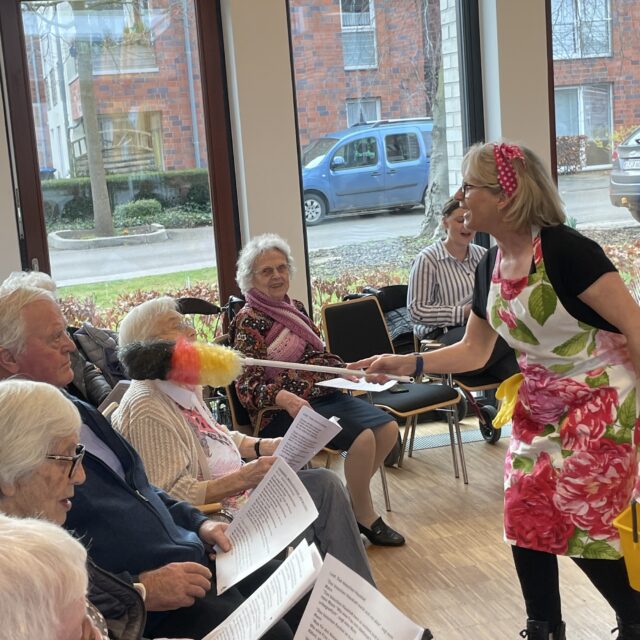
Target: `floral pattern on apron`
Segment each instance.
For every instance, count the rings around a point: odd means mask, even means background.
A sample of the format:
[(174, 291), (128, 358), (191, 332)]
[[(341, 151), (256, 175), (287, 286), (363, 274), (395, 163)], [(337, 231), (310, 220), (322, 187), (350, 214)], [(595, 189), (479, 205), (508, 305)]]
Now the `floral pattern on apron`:
[(534, 273), (524, 278), (509, 280), (500, 277), (500, 251), (497, 256), (489, 293), (487, 311), (490, 324), (516, 351), (523, 377), (512, 419), (512, 436), (505, 463), (504, 531), (507, 542), (526, 548), (568, 556), (604, 559), (620, 559), (619, 536), (611, 521), (629, 504), (637, 471), (635, 429), (637, 421), (635, 375), (624, 336), (593, 327), (572, 317), (561, 303), (546, 273), (539, 234), (537, 229), (533, 234)]

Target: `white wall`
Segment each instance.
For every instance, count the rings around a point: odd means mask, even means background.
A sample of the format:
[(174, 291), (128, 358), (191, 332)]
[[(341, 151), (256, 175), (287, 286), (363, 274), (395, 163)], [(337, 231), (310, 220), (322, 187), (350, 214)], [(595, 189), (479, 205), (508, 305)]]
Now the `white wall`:
[(546, 40), (545, 3), (541, 0), (480, 0), (481, 38), (486, 141), (490, 141), (502, 137), (522, 142), (539, 154), (550, 169), (550, 135), (548, 71)]
[(225, 29), (225, 44), (233, 125), (234, 150), (243, 243), (253, 236), (265, 232), (277, 233), (287, 239), (291, 246), (297, 266), (297, 273), (292, 285), (291, 295), (306, 302), (307, 298), (304, 235), (304, 227), (302, 219), (294, 103), (294, 93), (288, 37), (286, 3), (282, 0), (223, 0), (223, 22)]

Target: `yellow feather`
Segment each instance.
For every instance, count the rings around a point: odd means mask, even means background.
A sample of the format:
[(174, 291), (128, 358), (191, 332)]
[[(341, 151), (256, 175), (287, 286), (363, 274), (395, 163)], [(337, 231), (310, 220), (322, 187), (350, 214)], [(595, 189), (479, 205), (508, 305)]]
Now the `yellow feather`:
[(225, 386), (229, 384), (240, 375), (242, 369), (241, 358), (240, 354), (234, 350), (220, 345), (203, 343), (193, 343), (198, 353), (200, 361), (200, 383), (216, 387)]

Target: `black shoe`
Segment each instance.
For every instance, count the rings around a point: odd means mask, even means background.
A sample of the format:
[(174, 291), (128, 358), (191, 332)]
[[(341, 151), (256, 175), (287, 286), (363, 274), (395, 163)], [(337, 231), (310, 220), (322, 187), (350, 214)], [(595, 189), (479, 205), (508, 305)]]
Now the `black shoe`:
[(390, 527), (380, 517), (372, 523), (371, 528), (367, 528), (358, 523), (359, 532), (364, 534), (371, 543), (380, 546), (401, 546), (405, 544), (405, 540), (403, 536)]

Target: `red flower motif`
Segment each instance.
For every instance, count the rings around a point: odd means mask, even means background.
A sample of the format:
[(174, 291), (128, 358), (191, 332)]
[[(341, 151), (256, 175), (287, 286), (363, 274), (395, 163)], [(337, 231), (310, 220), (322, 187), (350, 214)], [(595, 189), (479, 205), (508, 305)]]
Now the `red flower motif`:
[(607, 426), (615, 422), (617, 415), (618, 392), (609, 386), (592, 390), (590, 397), (577, 406), (570, 408), (566, 418), (561, 425), (561, 440), (563, 448), (574, 451), (591, 450), (604, 434)]
[(633, 435), (633, 442), (634, 446), (638, 447), (639, 444), (640, 446), (640, 418), (637, 418), (635, 422), (634, 430)]
[(554, 496), (557, 480), (557, 471), (553, 468), (549, 455), (544, 451), (538, 458), (531, 473), (516, 472), (511, 478), (512, 485), (505, 491), (505, 533), (507, 538), (514, 541), (518, 546), (562, 555), (567, 551), (568, 543), (574, 531), (574, 526), (554, 505)]
[(517, 297), (528, 284), (528, 276), (525, 277), (511, 280), (500, 280), (500, 287), (501, 297), (506, 300), (511, 300)]
[(607, 364), (612, 365), (621, 364), (625, 366), (628, 370), (633, 371), (633, 366), (627, 344), (626, 337), (620, 334), (603, 330), (599, 330), (595, 336), (595, 348), (592, 354), (596, 357), (606, 358)]
[(516, 317), (510, 309), (498, 308), (497, 314), (500, 318), (507, 326), (509, 329), (513, 329), (517, 326)]
[(631, 445), (627, 444), (618, 445), (606, 440), (600, 440), (597, 447), (587, 451), (576, 452), (565, 460), (557, 485), (557, 490), (554, 500), (555, 506), (565, 514), (575, 526), (587, 531), (590, 537), (600, 539), (616, 538), (617, 534), (612, 521), (629, 504), (634, 483), (636, 464), (636, 455)]
[(585, 384), (571, 378), (563, 378), (553, 373), (541, 365), (521, 366), (521, 370), (525, 377), (519, 391), (521, 400), (536, 421), (544, 424), (557, 422), (561, 415), (571, 406), (586, 401), (592, 393), (592, 389)]
[(519, 400), (516, 404), (512, 418), (513, 438), (527, 444), (531, 444), (535, 436), (539, 435), (544, 429), (546, 423), (534, 420), (529, 412)]

